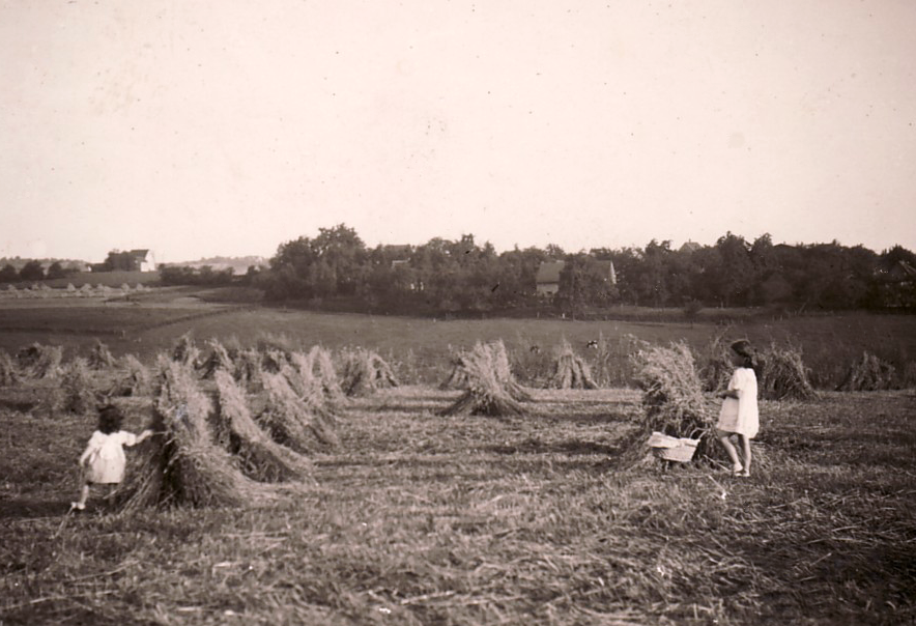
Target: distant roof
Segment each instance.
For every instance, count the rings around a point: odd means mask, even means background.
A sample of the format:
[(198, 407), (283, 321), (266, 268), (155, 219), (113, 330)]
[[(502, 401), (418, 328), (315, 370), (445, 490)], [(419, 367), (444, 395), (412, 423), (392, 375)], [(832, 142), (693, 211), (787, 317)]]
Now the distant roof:
[[(560, 275), (565, 265), (565, 261), (542, 261), (537, 272), (535, 280), (536, 284), (552, 284), (560, 282)], [(616, 283), (616, 271), (612, 260), (597, 260), (597, 263), (605, 265), (608, 272), (608, 277), (612, 283)]]
[(132, 256), (140, 256), (145, 257), (149, 254), (149, 249), (135, 249), (137, 250), (132, 250), (128, 252)]
[(702, 244), (688, 240), (680, 248), (680, 252), (694, 252), (702, 248)]
[(565, 265), (565, 261), (543, 261), (539, 267), (536, 277), (536, 283), (540, 284), (559, 283), (560, 278), (560, 274)]
[(916, 268), (915, 268), (905, 260), (898, 261), (898, 266), (902, 271), (904, 275), (910, 278), (916, 278)]

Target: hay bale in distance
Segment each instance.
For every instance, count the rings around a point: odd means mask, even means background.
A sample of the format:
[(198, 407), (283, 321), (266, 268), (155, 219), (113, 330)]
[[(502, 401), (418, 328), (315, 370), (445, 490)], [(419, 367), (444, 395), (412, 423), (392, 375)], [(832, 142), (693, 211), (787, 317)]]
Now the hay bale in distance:
[(452, 388), (468, 389), (471, 384), (472, 375), (470, 371), (483, 365), (492, 370), (496, 381), (503, 390), (512, 398), (517, 401), (526, 402), (533, 400), (532, 394), (519, 383), (512, 372), (508, 354), (503, 341), (499, 340), (486, 343), (477, 342), (470, 352), (459, 353), (452, 358), (453, 369), (448, 379), (439, 386), (443, 389)]
[(149, 371), (137, 357), (132, 354), (125, 354), (118, 363), (119, 373), (112, 395), (124, 397), (137, 397), (148, 396), (153, 393), (153, 385), (152, 376)]
[(468, 367), (464, 353), (459, 352), (453, 355), (451, 359), (452, 368), (448, 376), (439, 386), (440, 390), (455, 389), (467, 389), (468, 375), (467, 373)]
[(189, 365), (195, 368), (199, 366), (200, 362), (200, 351), (193, 340), (190, 331), (180, 336), (173, 345), (171, 351), (171, 359), (176, 362)]
[(210, 349), (210, 354), (204, 361), (201, 366), (201, 377), (205, 379), (213, 379), (218, 371), (227, 371), (232, 372), (234, 369), (234, 361), (232, 356), (222, 343), (215, 339), (211, 339), (207, 343)]
[(37, 342), (17, 352), (17, 364), (19, 369), (26, 377), (35, 379), (56, 378), (61, 372), (61, 364), (63, 356), (63, 348), (59, 346), (45, 346)]
[(113, 368), (116, 362), (115, 358), (106, 344), (97, 338), (88, 358), (88, 366), (94, 370)]
[(399, 384), (388, 363), (373, 351), (361, 348), (344, 351), (341, 356), (343, 361), (341, 387), (346, 395), (351, 397), (369, 395), (381, 387), (386, 386), (397, 387)]
[(758, 379), (758, 391), (760, 398), (771, 400), (795, 399), (804, 400), (815, 398), (817, 394), (810, 383), (809, 376), (810, 370), (804, 365), (801, 349), (788, 345), (781, 347), (773, 343), (761, 356), (763, 363)]
[(862, 356), (851, 365), (843, 382), (837, 387), (837, 391), (869, 391), (888, 390), (893, 388), (896, 372), (896, 368), (890, 363), (879, 358), (875, 355), (865, 351)]
[(0, 349), (0, 386), (11, 386), (17, 384), (20, 379), (20, 374), (18, 366), (16, 362), (10, 354)]
[(101, 394), (96, 392), (90, 365), (86, 359), (77, 357), (63, 368), (60, 384), (52, 391), (51, 408), (53, 413), (61, 412), (80, 415), (88, 413), (101, 400)]
[(548, 387), (558, 389), (597, 389), (598, 387), (591, 375), (590, 367), (587, 362), (576, 354), (569, 342), (564, 339), (557, 350), (555, 363), (552, 374), (548, 380)]
[(523, 406), (508, 392), (503, 383), (503, 377), (499, 371), (499, 357), (495, 352), (478, 343), (474, 349), (464, 355), (464, 368), (467, 380), (465, 393), (439, 414), (446, 416), (457, 415), (484, 415), (497, 417), (524, 414)]

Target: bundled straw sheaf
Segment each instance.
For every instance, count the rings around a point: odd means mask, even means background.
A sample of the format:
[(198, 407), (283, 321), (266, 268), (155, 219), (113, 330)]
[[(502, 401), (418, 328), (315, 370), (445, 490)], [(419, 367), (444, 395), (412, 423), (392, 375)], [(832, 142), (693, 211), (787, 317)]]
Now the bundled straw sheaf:
[[(507, 367), (509, 362), (502, 363), (499, 348), (478, 343), (471, 351), (462, 355), (462, 362), (466, 391), (450, 406), (441, 412), (442, 415), (465, 415), (469, 414), (495, 416), (521, 415), (524, 411), (520, 403), (507, 388), (507, 381), (514, 381)], [(502, 353), (506, 354), (503, 346)]]
[(20, 374), (18, 366), (15, 360), (6, 351), (0, 350), (0, 386), (11, 386), (17, 384), (20, 379)]
[(88, 358), (88, 366), (94, 370), (108, 369), (114, 367), (116, 361), (110, 350), (106, 344), (100, 340), (96, 340)]
[(459, 352), (452, 357), (452, 370), (448, 378), (439, 387), (445, 389), (453, 388), (466, 389), (470, 388), (474, 368), (479, 369), (481, 363), (485, 363), (487, 368), (492, 368), (496, 382), (501, 386), (510, 397), (517, 401), (525, 402), (532, 401), (533, 397), (529, 391), (519, 383), (513, 373), (507, 351), (502, 340), (485, 343), (477, 342), (471, 351)]
[(256, 416), (257, 423), (268, 432), (274, 441), (302, 453), (311, 453), (339, 445), (339, 439), (328, 416), (322, 413), (313, 412), (308, 405), (291, 387), (286, 377), (281, 374), (263, 373), (263, 380), (266, 403), (264, 411)]
[(126, 354), (119, 361), (119, 376), (115, 384), (115, 390), (112, 394), (124, 397), (139, 397), (152, 395), (153, 389), (152, 376), (149, 371), (137, 357), (132, 354)]
[(694, 430), (707, 428), (711, 421), (706, 399), (690, 348), (684, 343), (674, 343), (668, 347), (653, 346), (642, 349), (634, 355), (637, 374), (637, 382), (643, 393), (643, 400), (647, 421), (647, 427), (671, 436), (688, 437)]
[(283, 363), (278, 374), (283, 377), (298, 398), (304, 405), (307, 412), (326, 422), (328, 426), (336, 426), (336, 419), (333, 409), (333, 399), (326, 394), (321, 380), (317, 378), (312, 374), (309, 364), (304, 362), (308, 359), (300, 353), (293, 353), (290, 359), (292, 363)]
[(716, 446), (712, 411), (703, 392), (703, 387), (695, 365), (693, 354), (685, 343), (679, 342), (667, 346), (648, 346), (641, 349), (631, 357), (638, 385), (643, 391), (643, 419), (624, 441), (624, 450), (620, 460), (626, 464), (634, 464), (648, 457), (650, 452), (646, 443), (653, 432), (659, 432), (672, 437), (699, 439), (693, 461), (710, 456), (720, 456)]
[(789, 346), (780, 347), (773, 343), (761, 356), (762, 364), (761, 371), (758, 375), (758, 389), (760, 398), (771, 400), (796, 399), (801, 400), (812, 399), (817, 395), (810, 382), (810, 369), (804, 365), (800, 348)]
[(233, 378), (249, 393), (257, 393), (263, 391), (264, 387), (263, 377), (264, 373), (261, 363), (261, 354), (255, 349), (245, 349), (239, 351), (234, 360), (234, 365)]
[(39, 343), (35, 343), (22, 349), (17, 354), (18, 370), (28, 378), (36, 379), (55, 378), (62, 372), (61, 365), (63, 354), (63, 348), (59, 346), (45, 346)]
[(851, 365), (843, 382), (837, 387), (837, 391), (875, 391), (893, 389), (896, 369), (892, 364), (879, 358), (875, 355), (865, 351), (862, 356)]
[(341, 387), (345, 395), (350, 397), (370, 395), (380, 388), (387, 386), (396, 387), (400, 385), (393, 373), (389, 364), (376, 353), (370, 350), (362, 348), (358, 348), (342, 351), (341, 356), (342, 364)]
[(556, 389), (597, 389), (598, 386), (592, 377), (590, 367), (587, 362), (576, 354), (569, 342), (564, 339), (556, 351), (556, 357), (554, 367), (548, 382), (548, 387)]
[(294, 361), (294, 365), (302, 371), (308, 370), (319, 380), (326, 396), (333, 400), (342, 398), (344, 394), (336, 370), (331, 353), (326, 349), (316, 345), (312, 347), (303, 362)]
[(309, 474), (311, 466), (307, 459), (287, 448), (273, 441), (265, 432), (260, 429), (252, 417), (243, 392), (228, 372), (220, 370), (215, 373), (217, 409), (214, 421), (216, 442), (230, 453), (237, 462), (243, 474), (254, 480), (261, 482), (279, 482), (301, 479)]
[(52, 412), (57, 413), (84, 414), (90, 411), (100, 400), (101, 394), (97, 393), (90, 366), (87, 360), (78, 356), (64, 367), (60, 383), (52, 392)]
[(154, 414), (151, 426), (155, 434), (142, 446), (141, 453), (145, 453), (142, 462), (133, 466), (120, 492), (119, 499), (125, 512), (153, 507), (160, 508), (176, 506), (204, 507), (209, 506), (236, 506), (257, 496), (251, 483), (236, 469), (228, 452), (214, 444), (207, 419), (214, 408), (211, 401), (198, 387), (193, 370), (188, 364), (161, 357), (158, 361), (157, 391), (154, 401)]
[(200, 363), (200, 351), (193, 340), (190, 333), (184, 333), (174, 344), (171, 350), (171, 359), (176, 362), (196, 368)]
[(213, 379), (216, 373), (220, 371), (234, 372), (235, 368), (233, 357), (228, 350), (224, 347), (222, 343), (215, 339), (211, 339), (206, 343), (210, 349), (209, 356), (206, 358), (201, 366), (201, 377), (204, 379)]

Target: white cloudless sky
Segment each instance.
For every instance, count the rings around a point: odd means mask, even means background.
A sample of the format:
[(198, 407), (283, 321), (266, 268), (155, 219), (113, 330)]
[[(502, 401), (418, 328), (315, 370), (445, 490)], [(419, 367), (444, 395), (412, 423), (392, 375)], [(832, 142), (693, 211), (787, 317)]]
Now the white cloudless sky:
[(776, 242), (862, 244), (878, 252), (897, 244), (916, 250), (916, 4), (909, 0), (812, 0), (644, 2), (573, 0), (290, 0), (222, 2), (214, 0), (0, 0), (0, 256), (76, 258), (97, 262), (113, 249), (152, 248), (161, 262), (253, 254), (272, 257), (281, 243), (345, 222), (369, 245), (425, 242), (470, 233), (502, 250), (555, 243), (570, 251), (599, 247), (643, 246), (652, 239), (711, 244), (728, 231), (753, 239), (768, 232)]

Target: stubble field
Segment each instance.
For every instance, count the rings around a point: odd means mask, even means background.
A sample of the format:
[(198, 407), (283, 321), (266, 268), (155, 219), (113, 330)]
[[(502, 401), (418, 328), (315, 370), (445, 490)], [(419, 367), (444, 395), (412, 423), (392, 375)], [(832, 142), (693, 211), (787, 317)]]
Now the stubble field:
[[(916, 397), (911, 390), (869, 393), (824, 393), (811, 402), (763, 402), (759, 463), (750, 479), (735, 479), (711, 466), (662, 468), (651, 463), (625, 469), (618, 465), (623, 437), (641, 415), (639, 392), (623, 388), (582, 391), (535, 390), (521, 417), (438, 416), (459, 394), (431, 384), (448, 369), (448, 346), (501, 337), (517, 350), (531, 340), (549, 345), (560, 336), (582, 342), (599, 327), (559, 321), (518, 325), (507, 321), (445, 323), (235, 310), (154, 326), (140, 324), (102, 338), (116, 350), (148, 356), (191, 328), (203, 339), (217, 323), (227, 335), (271, 331), (326, 345), (366, 345), (392, 355), (414, 354), (415, 363), (399, 362), (402, 372), (426, 373), (407, 385), (343, 403), (338, 409), (339, 448), (313, 456), (312, 480), (264, 490), (273, 496), (237, 508), (116, 513), (97, 499), (83, 515), (66, 514), (77, 489), (76, 459), (96, 425), (93, 416), (54, 416), (9, 402), (0, 407), (0, 534), (0, 623), (239, 624), (903, 624), (916, 620)], [(686, 325), (632, 325), (647, 338), (662, 341), (682, 335), (699, 343), (715, 329)], [(92, 328), (110, 325), (84, 311), (83, 334), (55, 334), (72, 354), (88, 348)], [(21, 318), (7, 318), (3, 342), (48, 339), (32, 317), (29, 330), (9, 331)], [(148, 409), (128, 402), (128, 429), (138, 430), (148, 421)], [(47, 381), (20, 384), (17, 393), (46, 394)]]

